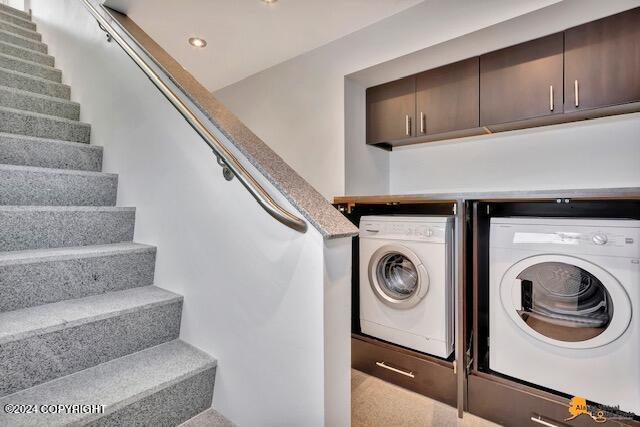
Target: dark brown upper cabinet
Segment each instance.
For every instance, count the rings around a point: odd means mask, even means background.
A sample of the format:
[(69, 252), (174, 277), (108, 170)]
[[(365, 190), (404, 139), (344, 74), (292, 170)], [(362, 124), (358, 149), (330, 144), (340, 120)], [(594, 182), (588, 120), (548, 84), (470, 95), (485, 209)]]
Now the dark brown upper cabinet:
[(559, 33), (486, 54), (480, 57), (480, 122), (481, 126), (518, 121), (538, 117), (563, 113), (563, 34)]
[(640, 111), (640, 8), (636, 8), (555, 34), (420, 73), (400, 80), (367, 89), (367, 143), (387, 148), (404, 145), (562, 123)]
[(391, 141), (409, 138), (415, 135), (415, 75), (389, 83), (369, 88), (366, 92), (367, 136), (367, 143), (372, 144), (387, 143)]
[(423, 72), (416, 76), (416, 136), (425, 136), (479, 127), (479, 59), (476, 57)]
[(640, 7), (583, 25), (565, 31), (565, 112), (582, 110), (640, 101)]

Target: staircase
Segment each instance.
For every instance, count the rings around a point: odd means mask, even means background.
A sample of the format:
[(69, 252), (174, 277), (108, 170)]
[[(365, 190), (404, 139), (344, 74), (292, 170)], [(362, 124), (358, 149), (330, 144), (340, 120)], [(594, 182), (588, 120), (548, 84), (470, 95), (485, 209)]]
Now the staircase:
[[(217, 361), (179, 339), (183, 297), (153, 286), (156, 248), (133, 242), (135, 208), (115, 207), (118, 176), (101, 172), (102, 148), (89, 145), (91, 126), (79, 121), (80, 105), (70, 100), (70, 87), (61, 83), (61, 75), (28, 14), (0, 4), (0, 426), (65, 425), (131, 426), (136, 425), (175, 426), (200, 414), (190, 425), (226, 425), (210, 408)], [(56, 405), (94, 405), (94, 411), (83, 409)]]

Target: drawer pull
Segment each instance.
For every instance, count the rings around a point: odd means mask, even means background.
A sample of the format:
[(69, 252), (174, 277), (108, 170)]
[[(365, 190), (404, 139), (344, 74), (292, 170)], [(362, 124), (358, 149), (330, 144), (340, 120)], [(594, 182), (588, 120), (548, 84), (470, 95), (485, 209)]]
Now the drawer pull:
[(388, 365), (383, 361), (381, 362), (376, 362), (376, 365), (380, 367), (400, 374), (411, 378), (415, 378), (415, 376), (413, 372), (409, 372), (405, 371), (392, 367)]
[(532, 422), (548, 427), (561, 427), (556, 424), (554, 424), (543, 419), (539, 416), (533, 416), (530, 418)]

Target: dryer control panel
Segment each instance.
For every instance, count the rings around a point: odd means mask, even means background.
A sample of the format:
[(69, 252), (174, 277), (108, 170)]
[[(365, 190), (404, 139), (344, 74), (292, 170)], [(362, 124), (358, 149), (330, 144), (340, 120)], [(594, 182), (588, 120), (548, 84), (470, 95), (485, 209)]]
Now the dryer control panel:
[(640, 258), (640, 221), (624, 220), (575, 220), (574, 224), (568, 219), (541, 219), (539, 223), (532, 223), (531, 219), (511, 218), (497, 218), (492, 220), (490, 246), (517, 249), (545, 250), (552, 253), (591, 254), (636, 258)]
[(634, 237), (630, 237), (623, 234), (601, 231), (583, 232), (563, 232), (565, 231), (545, 232), (517, 231), (513, 233), (513, 244), (546, 244), (569, 245), (623, 246), (626, 244), (633, 244), (635, 241)]

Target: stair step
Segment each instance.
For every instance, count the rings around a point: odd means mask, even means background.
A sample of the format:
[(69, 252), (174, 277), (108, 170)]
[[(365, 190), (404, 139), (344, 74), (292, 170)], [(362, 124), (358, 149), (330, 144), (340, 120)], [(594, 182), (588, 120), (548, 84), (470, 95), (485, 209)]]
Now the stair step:
[(35, 62), (15, 57), (10, 55), (0, 54), (0, 67), (23, 73), (60, 83), (62, 82), (62, 74), (60, 70)]
[(148, 348), (176, 339), (179, 335), (182, 304), (182, 296), (153, 286), (147, 286), (6, 312), (0, 314), (0, 372), (4, 373), (0, 379), (0, 397)]
[(0, 106), (13, 109), (29, 111), (42, 114), (64, 118), (71, 120), (78, 121), (80, 117), (80, 104), (60, 98), (43, 95), (28, 91), (4, 86), (0, 86)]
[(7, 42), (0, 41), (0, 53), (42, 64), (47, 66), (54, 67), (55, 63), (55, 60), (53, 56)]
[(101, 171), (103, 148), (99, 146), (65, 141), (10, 134), (0, 132), (0, 164), (27, 166), (75, 170)]
[(0, 205), (15, 206), (115, 206), (117, 194), (118, 176), (114, 174), (99, 172), (44, 168), (28, 166), (0, 165)]
[(211, 404), (217, 362), (206, 354), (181, 341), (176, 340), (126, 356), (62, 378), (10, 395), (0, 400), (0, 407), (9, 404), (72, 404), (105, 405), (103, 414), (22, 414), (16, 415), (0, 413), (0, 426), (4, 427), (81, 425), (120, 426), (175, 426), (208, 408)]
[(201, 413), (180, 425), (179, 427), (236, 427), (233, 423), (221, 414), (213, 409), (214, 408), (210, 408), (205, 411)]
[(26, 29), (22, 27), (14, 25), (8, 22), (0, 20), (0, 30), (6, 31), (12, 33), (31, 39), (37, 41), (42, 41), (42, 36), (38, 32)]
[(89, 124), (63, 118), (37, 113), (22, 110), (18, 110), (4, 107), (0, 107), (0, 132), (22, 135), (63, 140), (75, 142), (86, 143), (90, 143), (90, 134), (91, 128)]
[(5, 4), (0, 4), (0, 10), (6, 13), (21, 17), (24, 19), (30, 20), (31, 16), (26, 12), (12, 7)]
[(0, 312), (15, 310), (72, 299), (132, 288), (153, 285), (156, 249), (152, 246), (130, 243), (66, 248), (45, 249), (24, 251), (0, 252)]
[(11, 23), (12, 24), (32, 31), (36, 31), (36, 24), (29, 19), (25, 19), (24, 17), (17, 16), (14, 14), (8, 13), (1, 9), (0, 10), (0, 20)]
[(69, 86), (24, 73), (4, 68), (0, 68), (0, 85), (3, 86), (27, 91), (43, 95), (60, 98), (66, 100), (70, 100), (70, 96), (71, 90)]
[(41, 53), (48, 54), (48, 46), (44, 43), (40, 41), (27, 37), (22, 36), (11, 32), (0, 29), (0, 41), (5, 42), (28, 49), (30, 49)]
[(29, 206), (0, 206), (0, 251), (10, 251), (36, 249), (97, 245), (126, 242), (132, 242), (135, 220), (135, 209), (119, 207), (51, 207)]

